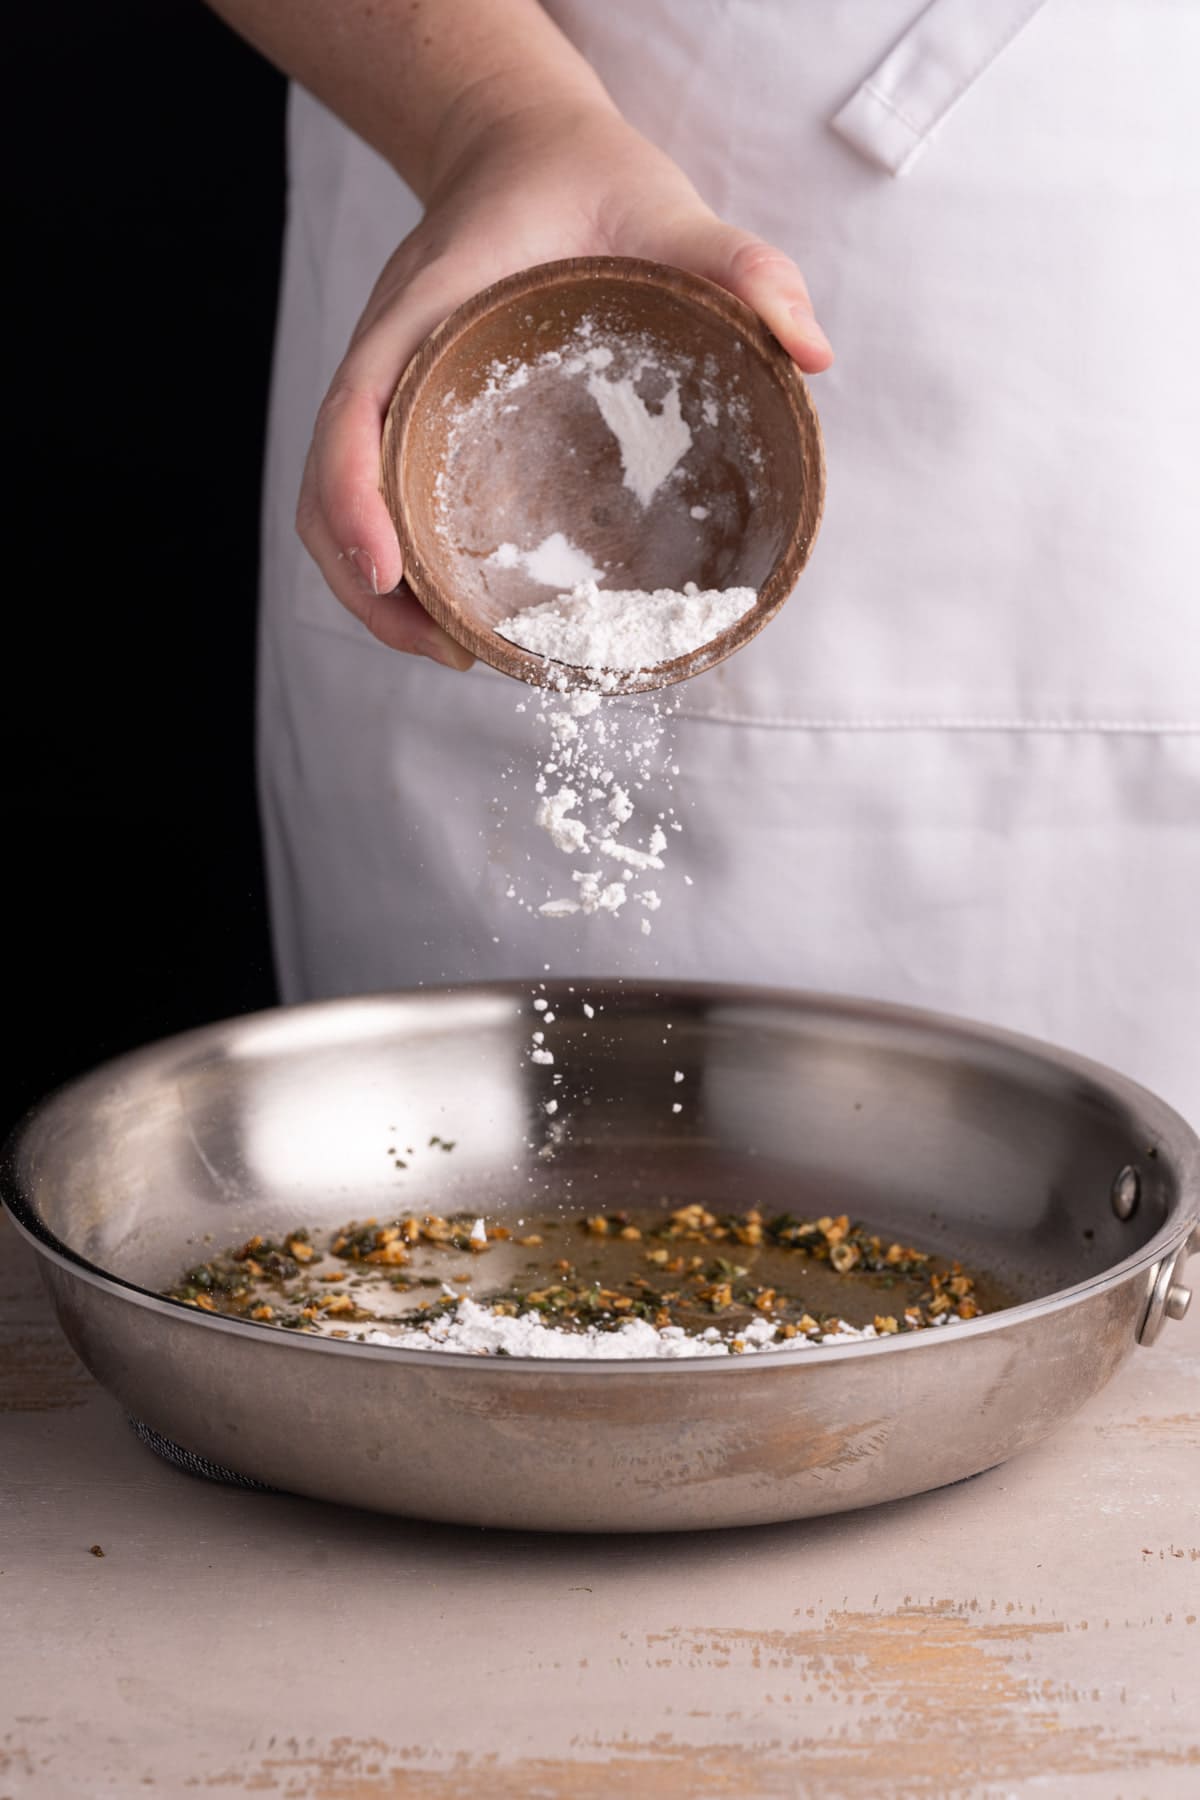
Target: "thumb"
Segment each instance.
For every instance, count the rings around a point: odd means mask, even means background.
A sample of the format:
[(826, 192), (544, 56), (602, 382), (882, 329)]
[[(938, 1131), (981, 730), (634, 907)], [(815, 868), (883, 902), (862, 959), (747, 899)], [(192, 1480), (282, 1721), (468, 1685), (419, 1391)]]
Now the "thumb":
[(722, 286), (755, 311), (804, 373), (818, 373), (831, 366), (834, 351), (816, 319), (805, 280), (796, 264), (783, 252), (751, 234), (711, 217), (684, 227), (674, 234), (665, 248), (667, 259)]

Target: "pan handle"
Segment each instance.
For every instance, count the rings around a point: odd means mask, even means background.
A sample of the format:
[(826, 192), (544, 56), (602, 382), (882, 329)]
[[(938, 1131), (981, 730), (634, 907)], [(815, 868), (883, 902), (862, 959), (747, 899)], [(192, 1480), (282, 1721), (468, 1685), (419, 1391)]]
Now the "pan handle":
[(1187, 1313), (1192, 1297), (1191, 1289), (1181, 1281), (1185, 1266), (1191, 1254), (1200, 1252), (1200, 1224), (1196, 1224), (1176, 1251), (1162, 1260), (1155, 1270), (1146, 1312), (1137, 1334), (1137, 1343), (1147, 1346), (1155, 1343), (1167, 1319), (1181, 1320)]

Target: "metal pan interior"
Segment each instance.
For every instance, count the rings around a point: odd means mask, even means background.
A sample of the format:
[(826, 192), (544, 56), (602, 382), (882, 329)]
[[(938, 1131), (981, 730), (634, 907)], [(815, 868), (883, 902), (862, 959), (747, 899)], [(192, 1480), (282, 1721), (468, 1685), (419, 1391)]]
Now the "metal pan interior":
[[(17, 1202), (69, 1255), (151, 1293), (172, 1282), (186, 1261), (249, 1235), (406, 1211), (473, 1211), (515, 1230), (533, 1217), (687, 1204), (856, 1215), (879, 1230), (982, 1267), (1025, 1302), (1085, 1283), (1142, 1251), (1167, 1227), (1179, 1203), (1180, 1120), (1134, 1085), (1044, 1046), (902, 1009), (764, 992), (575, 982), (388, 996), (290, 1009), (196, 1031), (106, 1066), (49, 1101), (22, 1134), (12, 1159)], [(1135, 1213), (1121, 1220), (1110, 1203), (1114, 1180), (1132, 1166), (1140, 1195)], [(532, 1062), (533, 1032), (541, 1030), (554, 1063)]]

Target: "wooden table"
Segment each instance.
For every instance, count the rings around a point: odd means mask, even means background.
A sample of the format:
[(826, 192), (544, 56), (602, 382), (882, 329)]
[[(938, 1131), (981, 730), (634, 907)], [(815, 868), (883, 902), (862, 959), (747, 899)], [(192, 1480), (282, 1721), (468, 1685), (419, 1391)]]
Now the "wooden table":
[(678, 1800), (814, 1795), (863, 1800), (1027, 1794), (1133, 1800), (1200, 1793), (1200, 1302), (1046, 1446), (956, 1488), (827, 1521), (672, 1538), (547, 1538), (431, 1527), (209, 1484), (170, 1469), (137, 1442), (117, 1407), (78, 1366), (57, 1331), (27, 1250), (0, 1224), (0, 1797), (269, 1795), (281, 1800), (598, 1800), (620, 1794)]

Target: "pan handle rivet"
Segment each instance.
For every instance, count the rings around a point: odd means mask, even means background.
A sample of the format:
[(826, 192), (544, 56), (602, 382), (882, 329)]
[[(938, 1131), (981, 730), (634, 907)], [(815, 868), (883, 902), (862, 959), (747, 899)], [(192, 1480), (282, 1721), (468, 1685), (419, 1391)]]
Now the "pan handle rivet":
[(1164, 1309), (1168, 1317), (1176, 1321), (1182, 1320), (1187, 1313), (1192, 1297), (1191, 1290), (1181, 1284), (1173, 1283), (1169, 1288), (1165, 1301)]
[(1125, 1165), (1114, 1179), (1110, 1195), (1112, 1208), (1117, 1218), (1122, 1221), (1127, 1221), (1132, 1218), (1138, 1207), (1141, 1195), (1140, 1178), (1137, 1171), (1130, 1165)]

